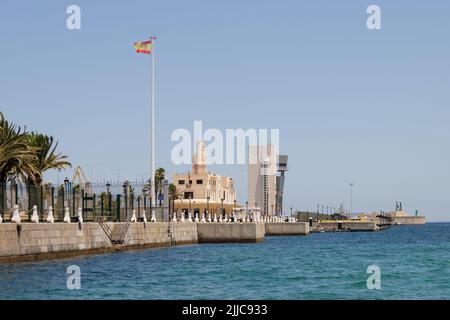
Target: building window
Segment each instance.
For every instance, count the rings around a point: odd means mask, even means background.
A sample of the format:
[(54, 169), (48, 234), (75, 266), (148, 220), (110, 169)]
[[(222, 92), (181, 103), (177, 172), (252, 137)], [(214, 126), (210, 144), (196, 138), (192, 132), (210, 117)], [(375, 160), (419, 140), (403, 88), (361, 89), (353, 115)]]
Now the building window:
[(193, 193), (194, 192), (184, 192), (184, 199), (192, 199), (194, 198)]
[(203, 184), (203, 180), (199, 179), (196, 181), (196, 184), (200, 184), (199, 185)]
[(192, 180), (189, 180), (189, 185), (192, 185)]
[(178, 183), (180, 185), (184, 185), (185, 183), (185, 181), (183, 180), (179, 180)]

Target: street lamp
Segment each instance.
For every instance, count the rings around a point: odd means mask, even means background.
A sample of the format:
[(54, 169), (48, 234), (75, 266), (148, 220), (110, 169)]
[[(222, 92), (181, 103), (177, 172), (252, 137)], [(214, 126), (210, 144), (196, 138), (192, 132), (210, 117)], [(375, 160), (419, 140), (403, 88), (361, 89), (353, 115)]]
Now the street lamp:
[(128, 181), (125, 181), (123, 184), (124, 199), (125, 207), (125, 219), (128, 219), (128, 196), (127, 198), (128, 190)]
[(248, 201), (246, 201), (245, 205), (246, 203), (246, 206), (245, 217), (248, 218)]
[(351, 219), (353, 211), (353, 189), (354, 183), (350, 183), (350, 211), (349, 218)]
[(111, 187), (111, 183), (108, 181), (106, 184), (108, 199), (108, 206), (109, 210), (108, 214), (109, 216), (112, 212), (112, 200), (110, 188)]
[(64, 180), (64, 187), (66, 195), (67, 203), (67, 204), (64, 205), (67, 206), (68, 206), (70, 193), (69, 187), (70, 187), (69, 183), (69, 179), (66, 177)]

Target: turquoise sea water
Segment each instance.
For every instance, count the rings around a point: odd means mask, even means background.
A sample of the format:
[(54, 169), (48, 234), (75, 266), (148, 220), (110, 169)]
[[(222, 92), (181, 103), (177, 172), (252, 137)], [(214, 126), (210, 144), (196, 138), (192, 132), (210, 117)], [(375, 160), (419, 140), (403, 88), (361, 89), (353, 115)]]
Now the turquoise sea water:
[[(117, 253), (45, 262), (0, 265), (0, 299), (7, 299), (450, 299), (450, 223), (431, 223), (421, 226), (397, 226), (381, 232), (353, 233), (321, 233), (303, 237), (267, 237), (265, 242), (257, 244), (207, 244)], [(69, 290), (66, 285), (67, 275), (66, 270), (69, 265), (79, 265), (81, 272), (81, 290)], [(368, 290), (366, 283), (369, 276), (366, 271), (369, 265), (378, 265), (381, 270), (381, 290)]]

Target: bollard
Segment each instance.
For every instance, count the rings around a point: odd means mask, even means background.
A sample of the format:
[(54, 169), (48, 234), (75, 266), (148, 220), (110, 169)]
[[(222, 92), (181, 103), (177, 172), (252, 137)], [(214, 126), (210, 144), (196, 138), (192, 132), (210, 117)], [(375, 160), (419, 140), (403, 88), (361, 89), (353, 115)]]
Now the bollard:
[(54, 219), (55, 221), (53, 214), (53, 207), (51, 206), (49, 206), (47, 218), (47, 222), (50, 223), (54, 223)]
[(37, 211), (37, 207), (35, 204), (32, 208), (32, 214), (31, 219), (30, 217), (31, 222), (35, 223), (39, 223), (39, 217)]
[(78, 211), (78, 219), (80, 224), (84, 223), (83, 222), (82, 210), (79, 206)]
[(145, 208), (143, 211), (143, 222), (146, 223), (147, 223), (146, 212)]
[(63, 218), (64, 223), (71, 223), (71, 220), (69, 211), (69, 207), (66, 206), (64, 209), (64, 220)]
[(12, 215), (11, 221), (17, 223), (21, 223), (21, 217), (20, 219), (19, 209), (18, 205), (14, 205), (13, 210), (13, 217)]
[(136, 215), (136, 211), (134, 210), (132, 210), (132, 215), (130, 219), (130, 222), (135, 223), (137, 220)]

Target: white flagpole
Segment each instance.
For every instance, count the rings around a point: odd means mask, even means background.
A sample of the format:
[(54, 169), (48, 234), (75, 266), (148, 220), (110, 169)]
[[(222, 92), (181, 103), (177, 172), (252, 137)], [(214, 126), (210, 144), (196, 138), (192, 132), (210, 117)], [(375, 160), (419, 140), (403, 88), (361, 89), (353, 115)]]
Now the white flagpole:
[(155, 208), (157, 204), (157, 199), (155, 195), (155, 164), (156, 160), (155, 153), (155, 44), (156, 36), (151, 36), (152, 46), (152, 53), (151, 51), (152, 58), (152, 81), (151, 79), (152, 84), (151, 93), (152, 91), (151, 98), (151, 198), (154, 198), (153, 207)]

